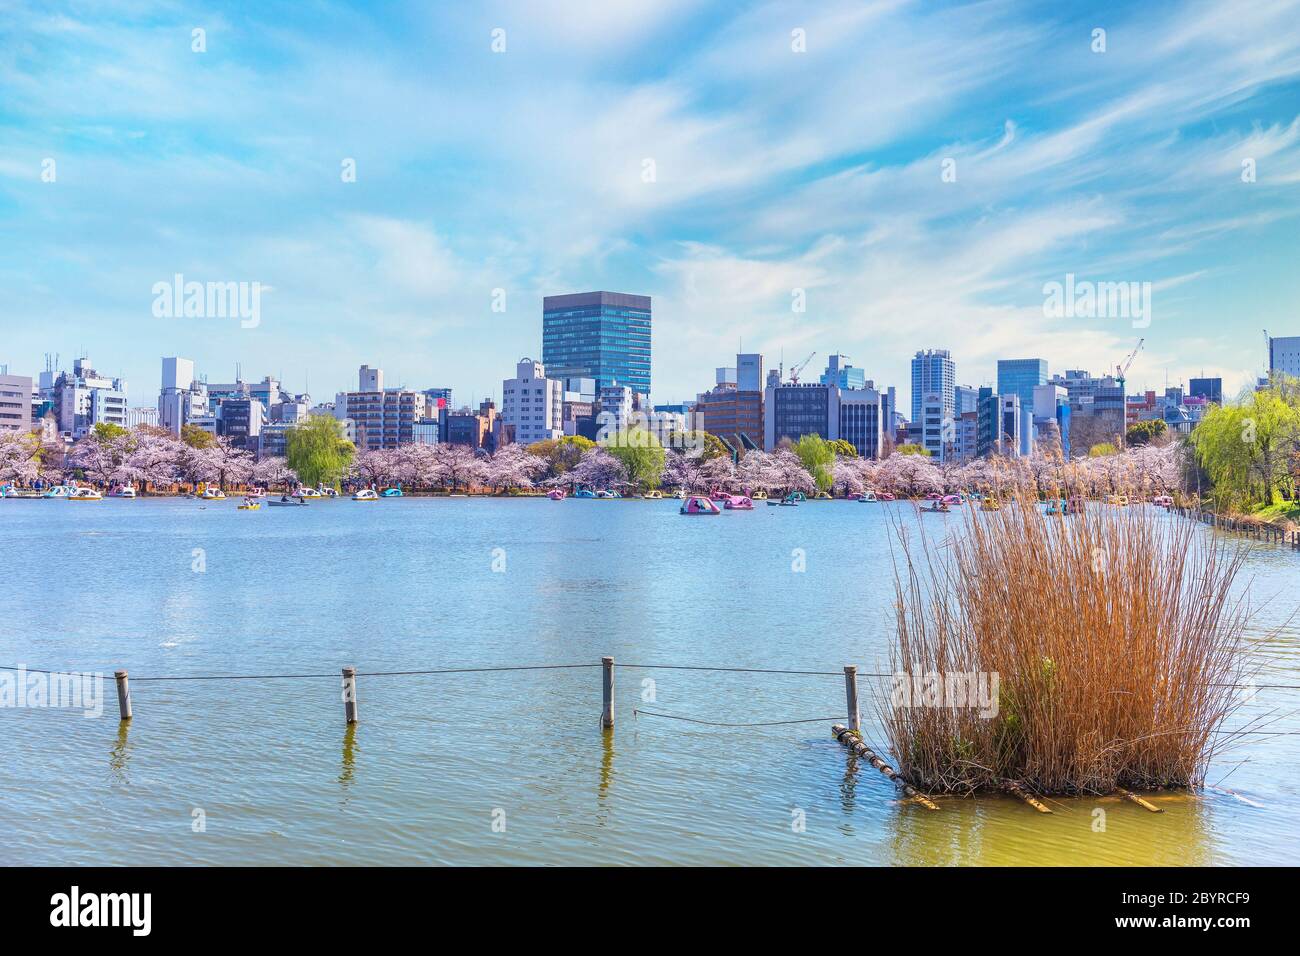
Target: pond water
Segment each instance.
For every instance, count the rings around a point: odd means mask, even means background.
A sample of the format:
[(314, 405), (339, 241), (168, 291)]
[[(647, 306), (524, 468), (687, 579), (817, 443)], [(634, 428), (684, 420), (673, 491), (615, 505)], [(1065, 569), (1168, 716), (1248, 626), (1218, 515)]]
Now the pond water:
[[(903, 524), (960, 520), (916, 515), (910, 506), (825, 502), (685, 519), (674, 502), (408, 498), (363, 504), (344, 500), (240, 513), (233, 500), (0, 501), (0, 664), (108, 674), (102, 718), (70, 708), (0, 708), (0, 857), (8, 864), (1223, 864), (1295, 863), (1300, 853), (1299, 691), (1262, 689), (1231, 722), (1272, 714), (1284, 736), (1255, 735), (1212, 767), (1204, 793), (1158, 797), (1161, 816), (1113, 799), (1057, 801), (1050, 817), (1010, 799), (944, 800), (940, 814), (898, 801), (892, 785), (833, 741), (828, 724), (844, 716), (843, 664), (886, 672), (892, 628), (891, 511)], [(1252, 626), (1264, 681), (1300, 685), (1300, 628), (1293, 619), (1300, 552), (1250, 542), (1244, 585), (1261, 608)], [(613, 732), (600, 731), (600, 667), (389, 676), (365, 672), (597, 663), (603, 654), (618, 659)], [(345, 726), (337, 673), (347, 663), (360, 669), (358, 725)], [(119, 726), (111, 672), (130, 669), (135, 719)], [(816, 672), (782, 674), (660, 669), (631, 665), (689, 665)], [(155, 677), (287, 674), (294, 679), (160, 681)], [(713, 725), (807, 719), (814, 722), (750, 728)], [(883, 747), (866, 699), (864, 736)], [(639, 709), (710, 722), (700, 724), (633, 712)], [(1106, 809), (1105, 832), (1093, 829), (1094, 808)]]

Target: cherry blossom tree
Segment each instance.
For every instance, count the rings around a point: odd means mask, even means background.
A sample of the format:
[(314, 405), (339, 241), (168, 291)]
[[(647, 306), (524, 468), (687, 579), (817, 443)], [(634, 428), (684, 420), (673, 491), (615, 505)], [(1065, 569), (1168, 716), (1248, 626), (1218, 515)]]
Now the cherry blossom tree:
[(433, 447), (432, 456), (436, 478), (440, 485), (455, 490), (463, 485), (467, 490), (483, 479), (484, 471), (484, 459), (467, 446), (456, 444), (440, 444)]
[(507, 488), (531, 488), (536, 478), (548, 469), (549, 463), (546, 459), (529, 453), (524, 446), (517, 444), (509, 444), (500, 448), (484, 462), (484, 481), (495, 491)]
[(170, 434), (161, 434), (152, 430), (137, 429), (133, 435), (133, 443), (126, 462), (132, 474), (132, 479), (154, 487), (171, 487), (178, 481), (179, 462), (185, 447), (178, 439)]
[(662, 482), (669, 487), (678, 487), (688, 491), (693, 491), (700, 486), (700, 472), (701, 456), (697, 454), (683, 453), (671, 449), (667, 451)]
[(253, 468), (250, 476), (252, 481), (260, 485), (270, 488), (278, 486), (289, 490), (298, 482), (298, 476), (288, 465), (286, 459), (281, 457), (269, 457), (257, 461)]
[(601, 446), (588, 451), (577, 465), (563, 476), (567, 483), (574, 486), (581, 485), (598, 489), (605, 489), (627, 480), (627, 473), (622, 463)]
[(0, 435), (0, 484), (15, 483), (24, 484), (34, 482), (40, 474), (41, 443), (34, 434), (4, 431)]
[(376, 488), (388, 484), (395, 474), (409, 463), (409, 458), (404, 457), (399, 451), (384, 449), (370, 449), (359, 454), (353, 459), (348, 476), (366, 486)]

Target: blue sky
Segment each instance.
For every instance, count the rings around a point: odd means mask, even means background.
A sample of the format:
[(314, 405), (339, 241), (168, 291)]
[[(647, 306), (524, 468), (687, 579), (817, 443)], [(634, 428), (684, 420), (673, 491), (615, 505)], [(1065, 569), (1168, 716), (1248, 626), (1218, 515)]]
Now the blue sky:
[[(161, 355), (188, 355), (213, 382), (272, 374), (322, 400), (354, 384), (358, 364), (382, 365), (390, 384), (454, 387), (458, 402), (497, 394), (520, 356), (539, 356), (542, 295), (604, 288), (654, 296), (655, 400), (693, 398), (742, 345), (776, 363), (839, 350), (908, 403), (908, 361), (918, 347), (951, 348), (961, 384), (991, 382), (998, 357), (1044, 356), (1052, 369), (1112, 367), (1145, 335), (1129, 390), (1220, 373), (1230, 391), (1248, 383), (1264, 363), (1263, 332), (1300, 333), (1300, 2), (1094, 4), (738, 3), (685, 0), (435, 4), (0, 3), (0, 363), (35, 375), (46, 352), (90, 354), (99, 370), (127, 377), (134, 405), (155, 401)], [(1069, 274), (1096, 281), (1152, 282), (1152, 324), (1043, 316), (1043, 285)], [(257, 329), (227, 319), (155, 318), (152, 286), (179, 273), (191, 280), (260, 282), (265, 287)], [(792, 289), (806, 290), (807, 311), (792, 312)], [(341, 181), (344, 159), (356, 160), (356, 182)], [(206, 31), (206, 52), (192, 52), (193, 29)], [(1255, 160), (1256, 182), (1241, 181), (1244, 159)], [(505, 52), (492, 52), (493, 29), (505, 30)], [(505, 289), (505, 312), (493, 312), (493, 289)], [(1106, 52), (1093, 52), (1095, 28), (1105, 29)], [(55, 182), (41, 181), (44, 160), (55, 160)], [(955, 161), (955, 183), (940, 176), (946, 159)]]

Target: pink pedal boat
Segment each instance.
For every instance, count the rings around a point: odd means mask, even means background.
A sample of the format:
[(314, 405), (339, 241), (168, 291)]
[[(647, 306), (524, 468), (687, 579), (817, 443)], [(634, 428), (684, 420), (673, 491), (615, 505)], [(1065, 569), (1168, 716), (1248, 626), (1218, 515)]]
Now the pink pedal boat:
[(721, 509), (707, 496), (701, 495), (692, 495), (683, 501), (679, 513), (685, 515), (716, 515), (721, 513)]

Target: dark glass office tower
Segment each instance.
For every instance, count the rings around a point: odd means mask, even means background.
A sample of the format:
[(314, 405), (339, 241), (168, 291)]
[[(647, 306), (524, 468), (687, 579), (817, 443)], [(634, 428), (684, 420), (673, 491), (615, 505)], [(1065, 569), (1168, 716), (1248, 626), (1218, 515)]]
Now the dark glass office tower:
[(600, 291), (544, 297), (543, 309), (543, 360), (548, 378), (590, 378), (595, 380), (597, 389), (616, 384), (630, 387), (636, 393), (651, 394), (651, 298), (646, 296)]

